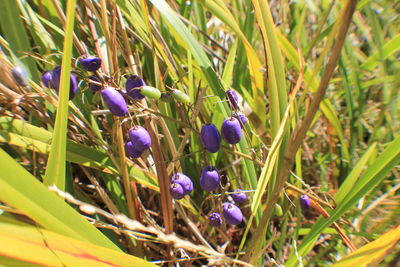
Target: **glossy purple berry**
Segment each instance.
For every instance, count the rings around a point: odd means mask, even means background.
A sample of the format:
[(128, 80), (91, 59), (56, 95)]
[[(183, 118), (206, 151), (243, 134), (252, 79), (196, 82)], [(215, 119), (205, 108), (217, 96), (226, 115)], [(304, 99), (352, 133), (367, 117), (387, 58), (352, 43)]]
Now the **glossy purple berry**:
[(220, 148), (221, 138), (220, 134), (217, 128), (214, 124), (210, 123), (203, 125), (200, 136), (205, 149), (212, 153), (213, 153), (217, 152)]
[(107, 106), (113, 115), (122, 117), (128, 114), (128, 108), (124, 98), (122, 94), (118, 92), (115, 88), (108, 86), (100, 92)]
[(300, 199), (300, 204), (302, 209), (305, 209), (303, 210), (310, 208), (311, 204), (311, 201), (308, 195), (304, 194), (302, 196), (301, 194), (299, 201)]
[(209, 214), (208, 217), (209, 220), (211, 225), (215, 227), (218, 227), (222, 225), (222, 219), (220, 214), (216, 212), (213, 212)]
[(181, 185), (184, 189), (185, 190), (185, 194), (190, 194), (193, 190), (193, 183), (191, 179), (189, 177), (182, 173), (177, 173), (173, 175), (171, 179), (171, 183), (177, 183)]
[(236, 225), (240, 223), (243, 219), (243, 215), (239, 207), (238, 207), (232, 203), (228, 202), (227, 202), (223, 204), (223, 215), (225, 219), (229, 224)]
[(146, 129), (141, 126), (134, 126), (136, 127), (132, 127), (129, 131), (129, 136), (130, 140), (135, 147), (139, 150), (143, 151), (146, 149), (150, 148), (151, 144), (151, 139), (150, 135)]
[(18, 66), (17, 66), (13, 68), (11, 72), (14, 80), (19, 86), (28, 86), (28, 82), (27, 75), (26, 71), (22, 68)]
[(225, 119), (222, 125), (221, 129), (221, 133), (223, 138), (227, 143), (232, 144), (237, 144), (240, 140), (242, 136), (242, 133), (241, 126), (238, 120), (234, 117), (230, 117), (226, 119)]
[(213, 166), (206, 166), (202, 171), (200, 179), (200, 184), (202, 188), (206, 191), (212, 191), (218, 188), (220, 180), (220, 176), (218, 170)]
[(185, 195), (185, 191), (181, 184), (177, 183), (172, 183), (170, 186), (170, 192), (173, 198), (178, 200), (183, 198), (186, 194)]
[(85, 70), (93, 72), (98, 70), (101, 66), (102, 61), (100, 58), (93, 56), (88, 56), (86, 57), (80, 58), (79, 63), (82, 67)]
[[(61, 79), (61, 67), (56, 67), (51, 71), (52, 81), (53, 88), (58, 92), (59, 92), (60, 83)], [(71, 73), (70, 76), (70, 93), (69, 97), (70, 101), (76, 94), (78, 90), (78, 81), (76, 75), (73, 73)]]
[(41, 78), (41, 80), (44, 86), (51, 89), (54, 89), (54, 87), (52, 79), (52, 74), (50, 70), (43, 72)]
[(127, 95), (131, 97), (136, 100), (140, 100), (144, 98), (145, 96), (140, 93), (140, 88), (144, 86), (146, 86), (146, 84), (143, 79), (136, 75), (133, 75), (129, 77), (126, 82), (126, 86)]
[[(102, 86), (94, 83), (90, 83), (90, 80), (89, 83), (89, 89), (94, 92), (96, 92), (102, 89)], [(94, 75), (89, 78), (89, 79), (96, 82), (101, 83), (100, 79), (96, 76)]]
[(138, 158), (142, 155), (143, 151), (137, 150), (132, 143), (133, 142), (128, 141), (125, 145), (125, 151), (127, 156), (131, 158)]
[(230, 89), (225, 92), (226, 94), (226, 98), (228, 102), (230, 108), (234, 110), (237, 109), (239, 109), (238, 102), (238, 96), (235, 90), (231, 89)]
[(238, 203), (244, 202), (245, 201), (247, 197), (245, 192), (244, 192), (240, 189), (235, 189), (233, 194), (231, 195), (233, 200)]

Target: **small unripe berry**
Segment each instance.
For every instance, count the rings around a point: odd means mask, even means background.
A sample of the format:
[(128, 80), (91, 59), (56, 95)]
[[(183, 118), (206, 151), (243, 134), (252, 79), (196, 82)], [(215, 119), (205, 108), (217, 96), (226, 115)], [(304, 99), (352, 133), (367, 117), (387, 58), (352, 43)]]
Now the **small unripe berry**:
[(177, 183), (181, 185), (184, 189), (185, 190), (185, 194), (190, 194), (193, 190), (193, 183), (191, 179), (187, 176), (182, 173), (177, 173), (173, 175), (171, 179), (171, 183)]
[(124, 98), (122, 94), (118, 92), (115, 88), (108, 86), (100, 92), (107, 106), (113, 115), (122, 117), (128, 114), (128, 108)]
[(220, 134), (217, 128), (214, 124), (209, 123), (205, 125), (204, 124), (201, 130), (201, 139), (205, 149), (212, 153), (213, 153), (217, 152), (220, 148), (221, 138)]
[(79, 62), (83, 69), (88, 70), (86, 71), (91, 71), (93, 72), (98, 70), (101, 66), (102, 61), (101, 60), (100, 58), (93, 56), (88, 56), (86, 57), (82, 57), (79, 61)]
[(236, 225), (240, 223), (243, 219), (243, 215), (239, 207), (238, 207), (232, 203), (228, 202), (227, 202), (223, 204), (223, 215), (225, 219), (229, 224)]
[[(102, 89), (102, 86), (97, 84), (91, 83), (89, 83), (89, 89), (94, 92), (96, 92)], [(96, 82), (100, 83), (101, 82), (97, 76), (94, 75), (89, 78), (89, 79)]]
[(26, 71), (22, 68), (18, 66), (14, 67), (11, 72), (14, 80), (19, 86), (28, 86), (28, 82), (27, 75)]
[(143, 151), (139, 150), (136, 149), (132, 143), (132, 142), (128, 141), (130, 142), (126, 142), (125, 147), (125, 151), (127, 156), (131, 158), (138, 158), (142, 155)]
[(230, 89), (225, 92), (226, 94), (226, 98), (228, 102), (230, 108), (233, 110), (239, 109), (238, 102), (239, 99), (238, 98), (236, 91), (232, 89)]
[(149, 86), (145, 86), (140, 89), (140, 93), (143, 95), (157, 100), (160, 99), (161, 95), (161, 91), (156, 88)]
[(200, 184), (202, 188), (206, 191), (212, 191), (218, 188), (220, 180), (220, 176), (218, 170), (213, 166), (206, 166), (202, 171), (200, 179)]
[(136, 75), (132, 75), (127, 79), (125, 87), (126, 87), (127, 95), (138, 101), (144, 98), (145, 96), (140, 93), (140, 88), (144, 86), (146, 86), (146, 84), (143, 79)]
[(183, 198), (186, 194), (185, 195), (185, 191), (181, 184), (177, 183), (172, 183), (170, 186), (170, 192), (173, 198), (178, 200)]
[(276, 203), (275, 206), (274, 211), (276, 216), (281, 217), (283, 215), (283, 211), (281, 206), (280, 205)]
[(143, 151), (151, 147), (151, 139), (150, 135), (146, 129), (141, 126), (134, 126), (136, 127), (132, 127), (129, 131), (129, 136), (130, 140), (134, 146), (137, 150)]
[(181, 91), (174, 89), (173, 89), (171, 93), (173, 98), (180, 102), (185, 103), (185, 104), (190, 103), (190, 97)]
[(235, 189), (234, 192), (236, 192), (232, 194), (232, 197), (235, 202), (240, 203), (245, 201), (247, 197), (245, 192), (242, 191), (242, 189)]
[(240, 140), (242, 136), (242, 133), (241, 126), (238, 120), (234, 117), (230, 117), (226, 119), (225, 119), (222, 125), (221, 129), (221, 133), (223, 138), (227, 143), (232, 144), (237, 144)]
[(215, 227), (218, 227), (222, 225), (222, 219), (220, 214), (216, 212), (213, 212), (209, 214), (208, 217), (209, 220), (211, 225)]
[(305, 210), (309, 208), (311, 205), (311, 201), (308, 195), (304, 194), (302, 195), (301, 195), (299, 200), (300, 202), (301, 208)]

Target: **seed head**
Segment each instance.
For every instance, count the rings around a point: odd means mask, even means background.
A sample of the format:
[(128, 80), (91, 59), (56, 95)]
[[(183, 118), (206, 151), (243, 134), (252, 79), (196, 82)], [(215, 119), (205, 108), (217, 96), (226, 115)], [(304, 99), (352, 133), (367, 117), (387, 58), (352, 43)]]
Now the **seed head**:
[(218, 170), (213, 166), (206, 166), (202, 171), (200, 179), (200, 184), (202, 188), (206, 191), (212, 191), (218, 188), (220, 180), (220, 176)]
[(242, 136), (241, 126), (238, 120), (234, 117), (230, 117), (226, 119), (225, 119), (222, 125), (221, 129), (221, 133), (223, 138), (227, 143), (232, 144), (237, 144), (240, 140)]
[(213, 153), (217, 152), (220, 148), (221, 138), (220, 134), (217, 128), (214, 124), (210, 123), (204, 125), (203, 126), (201, 130), (201, 139), (205, 149), (212, 153)]

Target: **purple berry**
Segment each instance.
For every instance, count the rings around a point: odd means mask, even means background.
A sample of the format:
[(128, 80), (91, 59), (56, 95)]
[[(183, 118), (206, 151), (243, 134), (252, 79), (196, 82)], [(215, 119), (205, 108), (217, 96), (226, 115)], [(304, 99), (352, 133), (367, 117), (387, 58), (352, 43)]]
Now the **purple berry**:
[(203, 170), (201, 174), (200, 180), (200, 184), (202, 188), (206, 191), (212, 191), (218, 188), (220, 180), (220, 176), (218, 170), (213, 166), (206, 166)]
[(124, 98), (122, 94), (118, 92), (115, 88), (108, 86), (100, 92), (107, 106), (113, 115), (122, 117), (128, 114), (128, 108)]
[(226, 94), (226, 98), (230, 107), (232, 110), (239, 109), (238, 102), (238, 97), (236, 91), (232, 89), (230, 89), (225, 92)]
[(131, 97), (136, 100), (140, 100), (144, 98), (145, 96), (140, 93), (140, 88), (146, 85), (143, 79), (142, 79), (136, 75), (133, 75), (129, 77), (126, 82), (126, 86), (127, 95)]
[(88, 56), (80, 59), (79, 62), (82, 67), (83, 68), (88, 71), (92, 71), (93, 72), (98, 70), (101, 66), (102, 61), (100, 58), (93, 56)]
[(227, 202), (223, 204), (223, 215), (225, 219), (229, 224), (236, 225), (240, 223), (243, 219), (243, 215), (239, 207), (238, 207), (232, 203), (228, 202)]
[(220, 149), (221, 137), (219, 132), (217, 128), (214, 124), (210, 123), (203, 125), (203, 126), (201, 130), (201, 139), (204, 146), (206, 150), (207, 150), (211, 153), (215, 153), (216, 152)]
[[(94, 92), (96, 92), (102, 89), (102, 87), (103, 86), (99, 85), (93, 83), (89, 83), (89, 89)], [(100, 79), (96, 76), (94, 75), (89, 78), (89, 79), (96, 82), (101, 83)]]
[[(60, 84), (61, 78), (61, 67), (55, 67), (51, 72), (53, 89), (54, 88), (58, 93)], [(71, 73), (70, 76), (70, 93), (69, 97), (70, 101), (76, 94), (78, 90), (78, 82), (77, 78), (75, 74)]]
[(126, 142), (125, 147), (125, 151), (127, 156), (131, 158), (138, 158), (142, 155), (143, 151), (137, 150), (132, 143), (132, 142), (128, 141), (130, 142)]
[(208, 217), (209, 220), (211, 225), (215, 227), (218, 227), (222, 225), (222, 219), (220, 214), (216, 212), (213, 212), (209, 214)]
[(44, 86), (51, 89), (54, 89), (54, 87), (52, 79), (52, 74), (50, 70), (43, 72), (41, 78), (41, 80)]
[(221, 129), (221, 133), (223, 138), (227, 143), (231, 144), (235, 144), (239, 142), (242, 136), (241, 126), (238, 120), (239, 119), (237, 119), (233, 117), (228, 117), (230, 118), (225, 119), (222, 125)]
[(27, 75), (26, 71), (22, 68), (18, 66), (14, 67), (11, 72), (14, 80), (19, 86), (28, 86), (28, 82)]
[(300, 204), (302, 209), (306, 210), (306, 209), (310, 208), (311, 204), (311, 201), (308, 195), (304, 194), (302, 196), (301, 194), (299, 201), (300, 199)]
[(185, 191), (181, 184), (177, 183), (172, 183), (170, 186), (170, 192), (173, 198), (178, 200), (183, 198), (186, 194), (185, 195)]
[(235, 189), (234, 192), (237, 192), (231, 195), (234, 201), (238, 203), (244, 202), (246, 199), (247, 198), (246, 193), (241, 190), (243, 189)]
[(181, 185), (184, 189), (185, 190), (185, 194), (190, 194), (193, 190), (193, 183), (191, 179), (187, 176), (182, 173), (177, 173), (173, 175), (171, 179), (171, 183), (177, 183)]
[(129, 136), (130, 140), (132, 143), (137, 149), (138, 150), (144, 151), (146, 149), (150, 148), (151, 144), (151, 138), (149, 134), (146, 129), (141, 126), (134, 126), (136, 127), (132, 127), (129, 131)]
[(240, 120), (241, 127), (243, 130), (243, 127), (248, 121), (245, 115), (241, 114), (237, 114), (235, 117)]

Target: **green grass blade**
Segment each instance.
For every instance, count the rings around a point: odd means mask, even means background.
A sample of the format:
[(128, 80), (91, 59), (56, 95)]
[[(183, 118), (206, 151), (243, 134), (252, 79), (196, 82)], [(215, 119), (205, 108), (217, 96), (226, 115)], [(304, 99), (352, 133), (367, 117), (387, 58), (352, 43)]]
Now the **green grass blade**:
[(2, 163), (0, 166), (0, 200), (5, 203), (23, 212), (39, 224), (49, 230), (80, 240), (88, 241), (94, 244), (117, 250), (119, 249), (91, 224), (72, 208), (56, 195), (48, 190), (47, 188), (13, 159), (4, 150), (0, 149), (0, 160)]
[(65, 187), (65, 171), (66, 137), (68, 117), (68, 106), (70, 86), (70, 81), (71, 61), (72, 55), (73, 35), (75, 16), (75, 8), (76, 0), (69, 0), (67, 7), (65, 34), (63, 53), (62, 66), (57, 113), (55, 123), (55, 129), (45, 175), (44, 180), (44, 185), (56, 185), (59, 189), (64, 191)]

